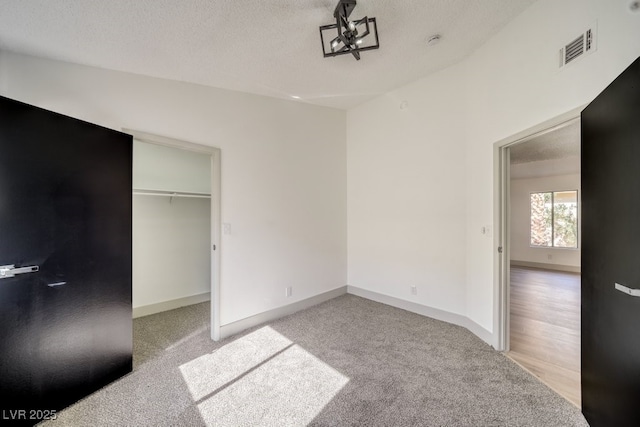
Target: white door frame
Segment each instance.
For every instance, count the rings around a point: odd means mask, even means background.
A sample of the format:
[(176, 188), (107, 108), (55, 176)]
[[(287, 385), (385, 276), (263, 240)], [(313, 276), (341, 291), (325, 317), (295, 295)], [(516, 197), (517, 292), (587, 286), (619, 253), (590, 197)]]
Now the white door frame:
[(220, 340), (220, 256), (221, 249), (220, 244), (221, 216), (221, 150), (218, 148), (189, 142), (135, 130), (129, 129), (123, 129), (124, 132), (132, 135), (135, 140), (185, 150), (211, 155), (211, 233), (210, 248), (212, 249), (211, 256), (211, 336), (214, 341)]
[(509, 147), (556, 130), (573, 122), (580, 119), (580, 114), (586, 104), (506, 138), (495, 143), (493, 147), (494, 171), (494, 231), (494, 279), (494, 346), (497, 351), (509, 351), (509, 310), (510, 306), (509, 291), (510, 258), (509, 253), (510, 228), (509, 195), (509, 162)]

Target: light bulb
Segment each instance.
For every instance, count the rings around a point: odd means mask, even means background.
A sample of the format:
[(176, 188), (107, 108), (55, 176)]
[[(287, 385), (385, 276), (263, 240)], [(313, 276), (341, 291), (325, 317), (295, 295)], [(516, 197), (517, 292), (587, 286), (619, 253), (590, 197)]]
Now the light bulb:
[(354, 22), (352, 21), (350, 22), (349, 22), (348, 26), (351, 31), (353, 31), (354, 30), (356, 26)]

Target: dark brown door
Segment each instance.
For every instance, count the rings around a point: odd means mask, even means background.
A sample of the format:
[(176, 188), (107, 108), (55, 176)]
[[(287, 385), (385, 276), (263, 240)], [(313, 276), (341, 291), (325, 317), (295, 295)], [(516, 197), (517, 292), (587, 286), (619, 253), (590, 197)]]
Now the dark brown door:
[(132, 140), (131, 136), (5, 98), (0, 97), (0, 406), (2, 423), (32, 425), (130, 371), (132, 366), (131, 274), (131, 170)]
[(582, 348), (582, 410), (591, 427), (608, 426), (640, 426), (640, 292), (640, 59), (638, 59), (595, 99), (582, 113)]

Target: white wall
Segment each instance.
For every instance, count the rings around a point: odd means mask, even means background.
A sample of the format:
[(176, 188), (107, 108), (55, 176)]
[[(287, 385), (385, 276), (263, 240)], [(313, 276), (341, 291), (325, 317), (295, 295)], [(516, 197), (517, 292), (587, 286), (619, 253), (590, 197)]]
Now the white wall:
[[(575, 267), (580, 267), (580, 249), (530, 247), (530, 193), (541, 192), (571, 190), (578, 190), (578, 197), (580, 197), (580, 174), (570, 174), (545, 177), (521, 179), (512, 179), (510, 190), (510, 219), (511, 223), (510, 238), (510, 256), (512, 261), (521, 261)], [(582, 241), (578, 235), (578, 248)], [(578, 213), (578, 222), (580, 225), (580, 213)]]
[[(464, 76), (459, 69), (453, 69), (454, 74), (440, 73), (374, 100), (348, 112), (348, 277), (349, 285), (459, 314), (465, 313), (465, 264), (464, 253), (466, 245), (465, 162), (464, 146), (460, 142), (464, 138), (463, 91), (457, 86)], [(411, 286), (417, 286), (417, 295), (411, 295)], [(407, 106), (400, 109), (404, 100)]]
[[(221, 237), (221, 324), (226, 324), (346, 285), (346, 130), (344, 111), (195, 85), (76, 65), (3, 52), (0, 58), (0, 94), (12, 98), (115, 129), (129, 128), (220, 148), (222, 163), (222, 221), (231, 224), (232, 233)], [(293, 297), (286, 298), (284, 289), (293, 285)]]
[(133, 148), (133, 188), (140, 191), (149, 190), (155, 191), (197, 193), (211, 195), (211, 155), (182, 149), (144, 142), (134, 139)]
[[(465, 315), (491, 333), (494, 325), (494, 237), (481, 233), (482, 227), (494, 222), (493, 165), (493, 143), (588, 103), (640, 54), (640, 13), (630, 12), (627, 0), (541, 0), (536, 2), (467, 59), (448, 69), (396, 90), (349, 111), (347, 116), (348, 186), (348, 238), (349, 284), (406, 299), (412, 298), (405, 292), (409, 282), (427, 285), (428, 291), (421, 303)], [(558, 49), (573, 39), (597, 19), (597, 51), (568, 65), (562, 72), (558, 70)], [(408, 109), (403, 113), (397, 109), (402, 99), (407, 101)], [(393, 275), (402, 271), (410, 271), (403, 276)], [(371, 265), (374, 273), (365, 273)]]
[[(493, 220), (493, 178), (492, 147), (495, 142), (588, 103), (640, 55), (640, 14), (631, 12), (627, 0), (541, 0), (535, 3), (461, 65), (469, 71), (469, 108), (468, 137), (466, 141), (468, 166), (467, 183), (468, 219), (467, 272), (467, 315), (489, 330), (493, 329), (494, 312), (493, 243), (477, 232), (479, 225)], [(597, 20), (597, 51), (569, 65), (562, 71), (558, 71), (558, 49)]]
[(211, 199), (193, 198), (135, 195), (133, 201), (133, 308), (136, 308), (211, 292), (210, 280), (211, 276), (210, 237)]
[[(581, 162), (580, 155), (571, 155), (565, 158), (533, 161), (524, 163), (510, 164), (510, 179), (532, 178), (559, 175), (580, 174)], [(579, 138), (575, 143), (579, 146), (580, 143)], [(528, 143), (535, 143), (535, 141), (525, 143)]]

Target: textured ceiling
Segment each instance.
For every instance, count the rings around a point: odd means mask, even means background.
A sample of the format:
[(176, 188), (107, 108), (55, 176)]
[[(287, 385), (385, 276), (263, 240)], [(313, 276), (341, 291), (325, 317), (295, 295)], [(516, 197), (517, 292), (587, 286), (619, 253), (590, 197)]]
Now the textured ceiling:
[(559, 159), (574, 158), (580, 155), (580, 121), (575, 121), (556, 130), (542, 134), (517, 145), (510, 147), (510, 156), (511, 164), (518, 164)]
[(521, 143), (509, 147), (510, 157), (510, 179), (536, 178), (553, 176), (558, 175), (579, 174), (581, 169), (580, 150), (580, 123), (578, 119), (566, 125), (549, 132), (544, 132)]
[[(472, 52), (536, 0), (359, 0), (351, 18), (377, 17), (381, 49), (362, 53), (362, 59), (358, 62), (350, 55), (323, 59), (318, 26), (333, 23), (332, 14), (338, 0), (0, 0), (0, 49), (76, 63), (282, 98), (300, 97), (301, 101), (340, 108), (348, 108), (457, 62)], [(442, 35), (440, 43), (429, 47), (425, 41), (436, 32)]]

